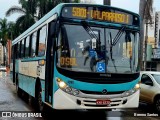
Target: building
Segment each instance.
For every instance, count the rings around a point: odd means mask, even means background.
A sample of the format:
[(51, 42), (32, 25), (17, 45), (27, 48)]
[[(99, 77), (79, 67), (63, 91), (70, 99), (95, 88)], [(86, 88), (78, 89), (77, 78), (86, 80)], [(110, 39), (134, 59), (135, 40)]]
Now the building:
[[(151, 15), (152, 17), (152, 22), (150, 22), (150, 21), (145, 24), (144, 27), (144, 39), (147, 40), (147, 41), (142, 44), (144, 44), (143, 51), (144, 55), (143, 53), (144, 68), (146, 70), (150, 70), (148, 71), (153, 70), (155, 70), (156, 69), (154, 63), (151, 58), (152, 58), (152, 50), (156, 47), (155, 38), (155, 22), (156, 24), (155, 19), (155, 9), (153, 9), (153, 11)], [(148, 33), (147, 35), (145, 34)], [(146, 50), (145, 48), (146, 46)]]
[(151, 71), (160, 71), (160, 12), (155, 12), (155, 14), (154, 12), (155, 16), (153, 16), (154, 24), (151, 26), (153, 26), (152, 29), (150, 27), (148, 33), (147, 50), (147, 55), (146, 70)]
[(155, 37), (157, 48), (159, 48), (160, 46), (160, 12), (156, 12), (155, 17)]

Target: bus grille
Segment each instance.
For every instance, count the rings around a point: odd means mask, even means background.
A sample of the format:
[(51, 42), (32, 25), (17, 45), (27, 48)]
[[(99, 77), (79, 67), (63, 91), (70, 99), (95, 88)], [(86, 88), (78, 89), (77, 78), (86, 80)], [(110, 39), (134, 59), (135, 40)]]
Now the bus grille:
[[(92, 91), (80, 90), (82, 93), (87, 94), (101, 95), (106, 95), (104, 93), (95, 91)], [(115, 91), (117, 92), (107, 92), (107, 96), (108, 95), (121, 94), (126, 91), (117, 91), (119, 92)]]
[[(111, 100), (111, 103), (109, 105), (98, 105), (96, 104), (96, 100), (83, 100), (81, 101), (81, 105), (87, 106), (86, 107), (114, 107), (114, 106), (118, 106), (122, 104), (124, 104), (124, 101), (122, 99), (117, 99), (117, 100)], [(125, 102), (125, 103), (127, 103)]]

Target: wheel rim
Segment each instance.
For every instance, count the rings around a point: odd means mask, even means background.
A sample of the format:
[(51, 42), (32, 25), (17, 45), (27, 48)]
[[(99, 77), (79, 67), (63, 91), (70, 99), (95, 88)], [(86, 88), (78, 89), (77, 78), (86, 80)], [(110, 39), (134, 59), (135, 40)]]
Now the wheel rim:
[(160, 111), (160, 99), (156, 100), (156, 108), (159, 113)]

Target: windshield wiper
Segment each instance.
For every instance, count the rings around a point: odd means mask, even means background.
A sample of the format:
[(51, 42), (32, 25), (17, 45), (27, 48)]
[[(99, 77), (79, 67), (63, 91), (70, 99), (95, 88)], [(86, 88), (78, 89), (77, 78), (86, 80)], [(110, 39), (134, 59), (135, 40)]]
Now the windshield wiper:
[(117, 67), (116, 69), (114, 58), (113, 60), (112, 49), (112, 36), (110, 31), (110, 45), (111, 43), (110, 48), (110, 54), (111, 60), (115, 69), (116, 73), (117, 71)]
[(98, 40), (98, 37), (97, 36), (90, 27), (86, 21), (81, 21), (82, 25), (87, 32), (89, 34), (91, 38), (96, 38), (94, 39)]
[(113, 56), (112, 55), (112, 47), (115, 46), (123, 34), (126, 27), (124, 25), (118, 32), (112, 41), (112, 35), (110, 31), (110, 48), (111, 60)]
[(114, 66), (116, 73), (117, 71), (117, 69), (115, 65), (115, 60), (113, 59), (113, 55), (112, 50), (113, 52), (112, 47), (115, 46), (123, 34), (126, 27), (124, 25), (118, 32), (112, 41), (112, 35), (110, 31), (110, 54), (112, 62)]
[[(96, 41), (96, 46), (95, 44), (96, 48), (95, 46), (96, 53), (98, 49), (99, 51), (100, 49), (100, 47), (101, 43), (99, 38), (91, 28), (86, 21), (81, 21), (81, 23), (83, 27), (89, 35), (93, 41), (94, 38)], [(95, 66), (98, 61), (100, 61), (100, 59), (98, 58), (93, 57), (91, 58), (90, 67), (93, 72), (93, 67)], [(89, 58), (89, 57), (88, 55), (85, 59), (84, 64), (84, 66), (86, 62)], [(89, 47), (85, 49), (88, 49), (88, 52), (90, 47), (88, 46)]]
[(113, 40), (112, 46), (115, 46), (121, 37), (124, 32), (125, 28), (125, 26), (123, 26), (118, 32)]
[(100, 46), (100, 41), (96, 34), (94, 32), (91, 28), (86, 21), (81, 21), (83, 27), (90, 36), (92, 39), (97, 39), (95, 40), (99, 42), (98, 43)]

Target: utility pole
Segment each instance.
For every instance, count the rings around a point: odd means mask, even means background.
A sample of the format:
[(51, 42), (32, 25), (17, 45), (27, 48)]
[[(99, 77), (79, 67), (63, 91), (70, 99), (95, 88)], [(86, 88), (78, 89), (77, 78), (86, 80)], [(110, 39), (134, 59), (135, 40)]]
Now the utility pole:
[(144, 50), (143, 54), (144, 52), (144, 57), (143, 70), (146, 70), (147, 66), (146, 68), (147, 64), (147, 50), (148, 36), (148, 25), (151, 25), (155, 23), (151, 22), (148, 22), (147, 18), (146, 20), (146, 24), (145, 22), (146, 27), (145, 34), (145, 39), (144, 43), (145, 47)]
[(144, 70), (144, 62), (143, 64), (144, 60), (143, 62), (144, 56), (143, 58), (144, 54), (144, 48), (143, 50), (144, 46), (143, 47), (144, 43), (144, 26), (145, 22), (144, 17), (146, 4), (146, 0), (140, 0), (139, 3), (140, 1), (139, 6), (139, 14), (141, 18), (140, 21), (140, 49), (139, 54), (140, 52), (140, 57), (138, 58), (140, 62), (140, 69), (143, 70)]
[(111, 5), (111, 0), (103, 0), (103, 4), (106, 5)]
[[(144, 66), (143, 70), (146, 70), (146, 65), (147, 53), (147, 49), (148, 35), (148, 24), (151, 24), (147, 22), (145, 23), (146, 25), (146, 30), (145, 35), (145, 39), (144, 43), (145, 41), (144, 46), (145, 44), (144, 53), (144, 63), (143, 68)], [(147, 20), (146, 19), (146, 21), (147, 21)]]

